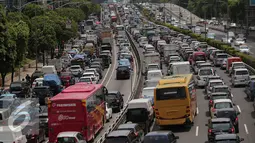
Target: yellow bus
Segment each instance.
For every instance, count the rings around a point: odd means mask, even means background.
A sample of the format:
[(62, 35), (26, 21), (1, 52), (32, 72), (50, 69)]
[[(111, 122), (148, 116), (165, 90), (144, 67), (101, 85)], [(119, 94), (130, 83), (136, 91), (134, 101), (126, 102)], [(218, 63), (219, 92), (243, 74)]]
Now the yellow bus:
[(195, 86), (194, 78), (192, 74), (182, 74), (184, 75), (180, 75), (166, 76), (160, 80), (154, 91), (154, 108), (155, 112), (156, 122), (159, 126), (172, 125), (193, 125), (195, 116), (196, 116), (197, 112), (197, 100)]

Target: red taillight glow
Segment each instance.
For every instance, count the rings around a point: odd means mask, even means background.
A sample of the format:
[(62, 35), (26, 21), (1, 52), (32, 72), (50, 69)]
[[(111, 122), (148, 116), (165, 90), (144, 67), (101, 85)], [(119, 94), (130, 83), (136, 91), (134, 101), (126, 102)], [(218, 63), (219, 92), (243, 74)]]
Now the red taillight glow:
[(213, 108), (212, 111), (213, 112), (215, 112), (217, 110)]
[(234, 133), (235, 131), (235, 129), (233, 128), (231, 128), (231, 132)]
[(138, 136), (138, 133), (135, 133), (136, 136)]
[(213, 104), (213, 101), (212, 100), (208, 101), (211, 103), (209, 104)]
[(212, 130), (210, 129), (208, 129), (208, 133), (212, 133)]
[(235, 122), (238, 122), (238, 117), (236, 117)]
[(53, 142), (56, 143), (57, 143), (57, 139)]

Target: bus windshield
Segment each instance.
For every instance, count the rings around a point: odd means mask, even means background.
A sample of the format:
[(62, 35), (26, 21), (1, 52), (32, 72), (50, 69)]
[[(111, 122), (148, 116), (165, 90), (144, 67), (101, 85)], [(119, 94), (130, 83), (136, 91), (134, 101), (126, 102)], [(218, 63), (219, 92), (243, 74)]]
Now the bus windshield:
[(176, 87), (174, 88), (165, 88), (157, 89), (156, 92), (156, 100), (166, 100), (177, 99), (181, 99), (186, 98), (186, 96), (185, 87)]

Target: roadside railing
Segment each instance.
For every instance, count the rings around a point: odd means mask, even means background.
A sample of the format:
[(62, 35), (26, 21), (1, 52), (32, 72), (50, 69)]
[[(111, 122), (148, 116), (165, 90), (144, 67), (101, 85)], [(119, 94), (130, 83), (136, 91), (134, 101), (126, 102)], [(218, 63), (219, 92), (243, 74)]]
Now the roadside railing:
[[(141, 91), (141, 90), (143, 86), (143, 82), (142, 77), (143, 79), (142, 72), (142, 64), (141, 55), (139, 55), (138, 48), (139, 47), (136, 47), (135, 43), (131, 37), (131, 36), (126, 30), (126, 35), (129, 40), (129, 41), (131, 45), (131, 52), (133, 53), (135, 61), (134, 59), (134, 61), (136, 65), (136, 70), (137, 72), (133, 74), (136, 74), (136, 79), (133, 79), (136, 81), (133, 87), (135, 88), (131, 91), (131, 94), (123, 108), (119, 113), (113, 122), (109, 127), (104, 127), (109, 129), (107, 129), (107, 130), (102, 136), (96, 143), (103, 143), (105, 140), (108, 134), (117, 128), (120, 124), (125, 123), (126, 118), (127, 104), (129, 101), (139, 96)], [(122, 24), (122, 21), (119, 15), (120, 14), (116, 14), (118, 15), (118, 19), (120, 20), (120, 24)]]

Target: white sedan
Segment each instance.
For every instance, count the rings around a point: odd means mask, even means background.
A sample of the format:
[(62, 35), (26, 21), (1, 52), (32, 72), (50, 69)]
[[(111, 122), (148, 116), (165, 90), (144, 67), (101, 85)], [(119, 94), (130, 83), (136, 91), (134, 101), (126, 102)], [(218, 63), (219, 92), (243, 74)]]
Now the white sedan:
[(237, 38), (234, 43), (236, 45), (234, 46), (238, 46), (244, 44), (245, 44), (245, 43), (244, 39), (240, 38)]
[(106, 103), (106, 117), (107, 123), (112, 117), (112, 108), (110, 108), (108, 103)]
[(243, 53), (250, 54), (250, 50), (248, 46), (246, 45), (240, 45), (237, 49), (241, 52)]

